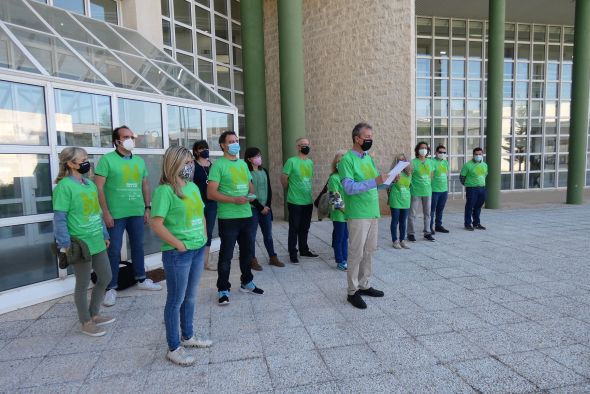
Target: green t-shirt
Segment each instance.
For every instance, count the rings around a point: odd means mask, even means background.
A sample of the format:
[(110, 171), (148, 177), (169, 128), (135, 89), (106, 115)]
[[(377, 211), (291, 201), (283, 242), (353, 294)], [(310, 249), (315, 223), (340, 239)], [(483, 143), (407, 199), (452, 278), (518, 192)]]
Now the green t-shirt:
[(433, 192), (448, 192), (448, 160), (432, 160), (431, 162), (433, 166), (432, 191)]
[[(187, 249), (192, 250), (197, 250), (204, 246), (207, 240), (207, 236), (204, 227), (204, 204), (201, 198), (199, 188), (192, 182), (187, 182), (182, 191), (184, 198), (182, 199), (177, 196), (171, 186), (166, 184), (160, 185), (154, 190), (152, 204), (151, 217), (160, 217), (164, 218), (163, 224), (170, 232), (175, 237), (182, 242)], [(163, 241), (161, 248), (162, 251), (173, 250), (173, 246)]]
[(83, 185), (67, 176), (58, 183), (53, 192), (53, 210), (67, 213), (67, 225), (70, 236), (78, 238), (86, 243), (92, 256), (106, 250), (103, 234), (103, 229), (102, 212), (99, 205), (97, 188), (95, 184), (89, 180), (86, 180), (87, 184)]
[[(344, 198), (346, 214), (347, 219), (371, 219), (380, 217), (379, 198), (377, 188), (373, 188), (363, 192), (353, 195), (349, 195), (344, 191)], [(361, 159), (354, 151), (350, 150), (344, 155), (339, 164), (339, 174), (342, 180), (347, 178), (357, 182), (361, 182), (376, 178), (379, 174), (371, 156), (365, 153)]]
[(296, 205), (308, 205), (313, 203), (312, 190), (313, 166), (313, 161), (310, 159), (303, 160), (296, 156), (287, 159), (282, 172), (288, 176), (288, 187), (287, 202)]
[[(333, 193), (338, 192), (344, 200), (344, 192), (339, 173), (334, 173), (329, 176), (328, 182), (328, 191)], [(345, 213), (338, 209), (331, 208), (330, 215), (330, 219), (335, 222), (345, 222), (346, 220)]]
[(266, 206), (268, 199), (268, 182), (266, 172), (261, 168), (256, 171), (251, 171), (252, 181), (258, 202), (264, 206)]
[(410, 191), (412, 196), (421, 197), (426, 197), (432, 195), (431, 179), (431, 175), (433, 171), (433, 167), (431, 159), (425, 159), (423, 163), (419, 158), (414, 158), (411, 162), (413, 168)]
[(389, 197), (389, 204), (390, 208), (401, 209), (409, 209), (411, 202), (411, 192), (410, 194), (411, 177), (404, 172), (402, 172), (398, 181), (394, 183), (391, 187)]
[(148, 176), (144, 160), (136, 155), (132, 155), (131, 159), (124, 159), (115, 151), (102, 156), (95, 170), (95, 174), (105, 177), (104, 191), (108, 207), (111, 214), (114, 219), (135, 216), (143, 216), (145, 211), (145, 205), (142, 190), (143, 179)]
[[(224, 157), (220, 157), (215, 161), (211, 167), (208, 180), (219, 184), (218, 191), (225, 195), (235, 197), (241, 196), (246, 197), (249, 193), (249, 187), (252, 177), (246, 163), (242, 159), (230, 160)], [(218, 218), (223, 219), (229, 219), (246, 218), (252, 216), (251, 208), (250, 204), (236, 204), (232, 203), (218, 202)]]
[(465, 163), (461, 170), (460, 175), (466, 177), (464, 185), (466, 187), (480, 187), (486, 185), (486, 177), (488, 173), (488, 168), (487, 163), (483, 162), (476, 163), (473, 159)]

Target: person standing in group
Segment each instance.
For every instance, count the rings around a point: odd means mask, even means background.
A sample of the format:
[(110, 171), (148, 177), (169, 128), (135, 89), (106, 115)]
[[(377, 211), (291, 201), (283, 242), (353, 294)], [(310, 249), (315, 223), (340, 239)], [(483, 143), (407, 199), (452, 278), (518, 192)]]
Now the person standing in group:
[(209, 172), (212, 164), (209, 158), (209, 147), (206, 140), (199, 140), (194, 143), (192, 148), (195, 161), (195, 169), (193, 181), (198, 187), (200, 191), (202, 199), (205, 205), (204, 211), (207, 227), (207, 240), (205, 248), (204, 266), (206, 270), (214, 271), (218, 270), (216, 266), (209, 263), (209, 255), (213, 232), (217, 214), (217, 202), (207, 198), (207, 188)]
[[(394, 249), (410, 249), (405, 241), (407, 220), (411, 202), (411, 195), (410, 190), (412, 171), (412, 167), (410, 163), (400, 174), (400, 179), (389, 188), (389, 197), (388, 199), (391, 212), (391, 220), (390, 229)], [(405, 154), (399, 154), (394, 161), (392, 167), (395, 167), (398, 163), (407, 161)], [(399, 226), (399, 241), (397, 234)]]
[(289, 221), (288, 240), (288, 249), (291, 263), (299, 264), (297, 244), (299, 247), (299, 255), (306, 257), (317, 257), (319, 256), (310, 250), (308, 244), (308, 236), (313, 210), (312, 183), (314, 165), (312, 160), (308, 158), (310, 151), (310, 141), (306, 138), (299, 138), (296, 142), (296, 146), (298, 154), (288, 159), (284, 165), (281, 177), (281, 183), (283, 188), (287, 190), (287, 197)]
[(150, 201), (150, 195), (147, 178), (148, 174), (143, 159), (131, 152), (135, 146), (135, 135), (126, 125), (113, 129), (112, 140), (115, 150), (101, 157), (95, 171), (95, 180), (98, 191), (98, 196), (111, 241), (108, 252), (112, 275), (112, 279), (103, 302), (106, 307), (116, 304), (118, 276), (124, 232), (126, 229), (131, 247), (131, 256), (135, 279), (139, 282), (137, 287), (142, 290), (159, 290), (163, 288), (146, 277), (144, 261), (144, 225), (149, 221)]
[(480, 214), (486, 198), (486, 179), (488, 172), (488, 166), (483, 160), (483, 149), (478, 147), (473, 150), (473, 159), (463, 165), (460, 174), (460, 180), (466, 189), (466, 200), (464, 216), (464, 225), (466, 230), (471, 231), (475, 229), (485, 230), (486, 228), (480, 223)]
[[(95, 184), (83, 176), (91, 169), (87, 153), (84, 149), (77, 147), (66, 147), (59, 153), (59, 172), (55, 180), (56, 186), (53, 192), (54, 230), (59, 252), (67, 254), (75, 243), (83, 250), (82, 255), (87, 254), (91, 256), (89, 261), (78, 261), (72, 264), (75, 277), (74, 301), (81, 326), (81, 332), (92, 337), (104, 336), (106, 332), (102, 326), (114, 322), (114, 318), (107, 316), (99, 315), (100, 306), (104, 296), (105, 290), (111, 279), (111, 271), (106, 250), (109, 245), (109, 235), (106, 229), (99, 203), (97, 188)], [(90, 304), (87, 295), (92, 269), (97, 274), (97, 281), (92, 290)]]
[(337, 264), (337, 269), (347, 272), (348, 246), (348, 240), (349, 236), (345, 213), (345, 205), (343, 200), (344, 192), (342, 184), (342, 180), (338, 172), (339, 164), (342, 158), (346, 154), (346, 150), (342, 150), (337, 152), (332, 162), (331, 168), (332, 172), (328, 180), (327, 184), (331, 209), (330, 214), (330, 218), (333, 224), (332, 241), (332, 246), (334, 250), (335, 260)]
[(432, 191), (431, 183), (433, 170), (432, 161), (426, 157), (430, 151), (427, 142), (419, 142), (415, 148), (415, 158), (410, 162), (413, 168), (410, 191), (411, 191), (411, 201), (410, 212), (408, 222), (408, 241), (416, 242), (415, 233), (415, 224), (419, 211), (422, 210), (424, 226), (423, 231), (425, 239), (431, 241), (435, 240), (430, 230), (430, 214)]
[(378, 235), (378, 221), (380, 217), (379, 198), (377, 188), (387, 179), (387, 175), (379, 175), (372, 157), (368, 154), (373, 142), (373, 134), (372, 127), (366, 123), (359, 123), (354, 127), (352, 132), (353, 148), (344, 155), (339, 163), (338, 172), (341, 178), (344, 191), (344, 198), (349, 236), (349, 255), (347, 275), (348, 287), (348, 294), (347, 301), (357, 308), (364, 310), (367, 306), (361, 295), (375, 297), (383, 297), (385, 292), (369, 287), (369, 280), (372, 270), (372, 256), (377, 247)]
[(254, 255), (255, 239), (252, 233), (252, 211), (249, 203), (255, 199), (251, 174), (245, 162), (238, 158), (240, 147), (238, 137), (234, 131), (224, 131), (219, 138), (219, 144), (224, 153), (223, 157), (218, 158), (212, 166), (210, 171), (207, 192), (208, 198), (218, 202), (218, 218), (219, 234), (221, 241), (218, 264), (218, 276), (217, 285), (219, 298), (217, 303), (221, 306), (229, 304), (230, 288), (229, 277), (234, 248), (237, 241), (239, 248), (239, 256), (241, 275), (241, 282), (240, 291), (260, 295), (265, 292), (254, 285), (251, 267), (251, 262)]
[[(256, 147), (248, 147), (245, 152), (244, 159), (251, 173), (252, 181), (256, 198), (251, 203), (253, 221), (252, 222), (252, 235), (255, 239), (259, 225), (262, 232), (264, 244), (269, 257), (269, 265), (280, 267), (284, 267), (284, 263), (279, 260), (274, 249), (274, 244), (272, 234), (272, 224), (273, 216), (271, 208), (272, 192), (269, 175), (267, 169), (262, 166), (262, 158), (260, 149)], [(258, 271), (263, 271), (254, 253), (251, 264), (252, 269)]]
[(436, 149), (436, 155), (435, 159), (431, 161), (433, 168), (432, 189), (430, 228), (431, 233), (439, 232), (440, 233), (449, 233), (449, 230), (442, 225), (442, 219), (443, 213), (448, 197), (448, 179), (449, 165), (447, 159), (447, 148), (443, 145), (439, 145)]
[(204, 265), (204, 256), (206, 240), (206, 221), (204, 215), (204, 205), (198, 188), (192, 181), (195, 168), (192, 153), (182, 146), (175, 146), (167, 149), (163, 157), (162, 172), (159, 186), (154, 190), (150, 225), (154, 232), (162, 241), (162, 260), (167, 282), (167, 293), (164, 316), (168, 349), (166, 358), (176, 364), (186, 366), (195, 363), (195, 358), (185, 352), (185, 347), (209, 347), (213, 343), (209, 340), (201, 339), (194, 335), (193, 324), (198, 286)]

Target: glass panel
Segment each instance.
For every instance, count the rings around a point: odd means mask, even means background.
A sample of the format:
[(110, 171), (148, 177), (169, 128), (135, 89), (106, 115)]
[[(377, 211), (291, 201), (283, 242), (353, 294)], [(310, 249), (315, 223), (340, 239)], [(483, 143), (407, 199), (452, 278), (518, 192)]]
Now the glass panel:
[(226, 64), (230, 64), (229, 49), (229, 44), (226, 43), (218, 40), (216, 40), (216, 61), (221, 62)]
[(41, 73), (28, 59), (6, 34), (3, 30), (0, 30), (0, 67), (34, 73)]
[(505, 23), (505, 40), (510, 41), (514, 41), (515, 37), (515, 33), (516, 27), (515, 29), (515, 24), (511, 23)]
[(464, 138), (452, 138), (451, 140), (450, 151), (452, 154), (463, 155), (465, 154), (464, 142)]
[(242, 54), (242, 49), (239, 48), (235, 46), (233, 46), (233, 58), (234, 66), (242, 68), (243, 67)]
[(58, 274), (56, 261), (50, 250), (50, 244), (54, 241), (52, 221), (32, 224), (0, 227), (0, 249), (3, 257), (0, 261), (0, 292), (43, 281), (57, 278)]
[(227, 5), (226, 0), (214, 0), (214, 9), (215, 11), (225, 15), (227, 15)]
[(241, 15), (240, 4), (239, 2), (235, 0), (231, 0), (231, 18), (235, 20), (240, 21), (241, 19)]
[(118, 102), (119, 114), (119, 124), (125, 124), (137, 135), (136, 144), (138, 148), (163, 148), (161, 109), (160, 104), (135, 100), (119, 98)]
[(430, 79), (426, 79), (420, 78), (421, 79), (417, 79), (417, 83), (416, 88), (418, 98), (419, 97), (427, 97), (431, 96), (431, 81)]
[(544, 63), (533, 63), (532, 68), (532, 79), (540, 80), (544, 79)]
[(482, 57), (482, 43), (479, 41), (470, 41), (469, 44), (469, 57), (472, 58), (481, 59)]
[(111, 136), (113, 127), (112, 126), (111, 106), (110, 97), (100, 95), (64, 90), (55, 89), (56, 122), (56, 126), (58, 141), (58, 145), (71, 146), (98, 147), (108, 147), (112, 146)]
[(235, 69), (233, 74), (234, 76), (234, 90), (239, 91), (244, 91), (243, 82), (243, 73), (240, 71), (236, 70)]
[(50, 75), (58, 77), (100, 84), (105, 84), (101, 78), (91, 70), (68, 49), (63, 43), (53, 36), (13, 27), (10, 27), (12, 31), (19, 40), (45, 69)]
[(208, 111), (207, 112), (207, 136), (208, 144), (211, 150), (221, 151), (218, 141), (218, 139), (222, 132), (228, 130), (232, 130), (234, 126), (233, 121), (233, 116), (230, 114)]
[(548, 60), (551, 61), (560, 61), (561, 58), (560, 53), (560, 46), (558, 45), (549, 45), (548, 50)]
[(109, 52), (104, 49), (70, 41), (69, 43), (90, 63), (112, 83), (116, 86), (124, 88), (149, 92), (155, 92), (145, 81), (132, 72), (127, 66), (122, 63)]
[(191, 56), (180, 53), (177, 53), (176, 58), (179, 63), (183, 66), (187, 68), (190, 72), (194, 73), (194, 58)]
[(480, 121), (479, 119), (469, 119), (468, 122), (468, 127), (467, 131), (468, 135), (480, 135), (482, 131)]
[(200, 33), (197, 33), (197, 51), (198, 55), (203, 56), (208, 58), (212, 58), (212, 41), (211, 37), (205, 35)]
[(215, 33), (216, 37), (227, 40), (229, 40), (228, 24), (228, 20), (224, 18), (217, 15), (215, 15)]
[(518, 47), (517, 58), (520, 60), (529, 60), (531, 56), (530, 53), (530, 45), (528, 44), (519, 44)]
[(175, 24), (175, 40), (176, 48), (182, 50), (189, 52), (193, 52), (192, 43), (192, 31), (189, 29), (179, 25)]
[(558, 43), (560, 43), (561, 39), (561, 27), (557, 26), (550, 26), (549, 29), (549, 35), (548, 33), (549, 42)]
[(120, 35), (127, 40), (145, 56), (152, 60), (157, 60), (169, 62), (173, 61), (164, 53), (157, 47), (136, 31), (129, 29), (123, 28), (118, 26), (110, 25), (109, 27), (116, 31)]
[(416, 116), (419, 118), (427, 118), (431, 116), (431, 103), (429, 99), (420, 99), (416, 100)]
[(521, 174), (515, 174), (514, 177), (514, 189), (525, 189), (526, 187), (526, 174)]
[(417, 30), (417, 34), (419, 35), (423, 35), (430, 36), (433, 34), (432, 31), (432, 20), (433, 19), (429, 18), (418, 17), (416, 21)]
[(574, 40), (574, 28), (572, 27), (564, 27), (563, 30), (563, 42), (567, 44), (573, 44)]
[(543, 82), (532, 82), (531, 87), (532, 85), (531, 92), (531, 97), (534, 98), (543, 98), (543, 90), (544, 86)]
[(66, 12), (60, 9), (54, 7), (50, 7), (33, 2), (30, 4), (40, 13), (53, 29), (57, 31), (57, 33), (64, 37), (96, 45), (101, 45)]
[(173, 0), (174, 16), (174, 20), (187, 25), (191, 25), (191, 16), (190, 3), (185, 0)]
[(480, 98), (481, 96), (481, 81), (477, 80), (475, 81), (469, 81), (468, 84), (468, 97), (473, 98)]
[(533, 46), (533, 60), (536, 61), (545, 61), (545, 45), (543, 44), (536, 44), (534, 45)]
[(196, 28), (202, 30), (206, 32), (211, 33), (211, 27), (210, 12), (198, 6), (195, 6), (195, 18)]
[(417, 135), (420, 137), (426, 136), (430, 136), (431, 134), (431, 119), (429, 118), (419, 118), (416, 120), (417, 126)]
[(92, 18), (114, 24), (118, 23), (117, 7), (117, 3), (112, 0), (90, 0), (90, 14)]
[(237, 23), (232, 23), (232, 42), (237, 45), (242, 45), (242, 40), (241, 29), (240, 25), (236, 24)]
[(448, 119), (434, 119), (434, 135), (437, 136), (447, 136), (448, 134)]
[(539, 42), (545, 42), (546, 40), (546, 27), (537, 25), (535, 26), (534, 27), (534, 38), (533, 36), (534, 41)]
[(448, 100), (439, 100), (435, 99), (434, 102), (434, 116), (438, 116), (447, 117), (448, 115)]
[(472, 39), (482, 39), (483, 35), (482, 33), (483, 31), (483, 27), (482, 22), (474, 21), (470, 21), (469, 24), (469, 38)]
[(554, 187), (556, 186), (555, 181), (556, 181), (555, 176), (555, 172), (550, 172), (552, 173), (545, 172), (543, 176), (543, 187), (546, 188)]
[(437, 56), (444, 57), (448, 57), (449, 55), (449, 43), (448, 39), (436, 39), (435, 42), (435, 46), (434, 55)]
[(530, 152), (533, 153), (542, 153), (543, 144), (542, 137), (532, 137), (530, 141)]
[(504, 59), (509, 60), (514, 60), (514, 54), (515, 56), (514, 49), (514, 44), (512, 43), (505, 43), (504, 50)]
[(518, 26), (518, 40), (521, 41), (530, 41), (530, 25), (526, 25), (520, 24)]
[(77, 15), (75, 15), (76, 19), (99, 39), (107, 48), (132, 54), (139, 55), (139, 53), (123, 40), (112, 30), (104, 23), (92, 19)]
[(162, 15), (170, 17), (170, 13), (169, 0), (161, 0), (161, 5)]
[(454, 97), (465, 97), (465, 81), (463, 80), (452, 80), (451, 83), (451, 96)]
[(443, 36), (448, 37), (449, 35), (449, 20), (445, 19), (435, 19), (435, 26), (434, 31), (436, 36)]
[(567, 100), (571, 99), (571, 83), (561, 83), (561, 96), (560, 96), (562, 100)]
[(513, 94), (512, 92), (513, 84), (511, 81), (506, 81), (504, 82), (503, 83), (503, 97), (506, 98), (512, 98)]
[(571, 62), (573, 59), (573, 46), (563, 46), (563, 51), (562, 58), (564, 62), (567, 61)]
[(162, 20), (163, 41), (163, 45), (171, 46), (171, 39), (170, 22), (166, 20)]
[(435, 59), (434, 62), (434, 67), (435, 77), (448, 77), (448, 60), (444, 59)]
[(528, 82), (518, 82), (516, 85), (516, 98), (528, 98)]
[(517, 65), (517, 79), (529, 80), (528, 79), (530, 78), (528, 76), (529, 64), (525, 62), (518, 62)]
[(468, 100), (467, 105), (467, 116), (470, 117), (480, 117), (481, 115), (481, 101), (479, 100)]
[(468, 63), (468, 74), (469, 78), (481, 78), (481, 66), (482, 62), (478, 61), (470, 60)]
[(451, 135), (454, 136), (461, 136), (465, 135), (465, 119), (461, 118), (455, 118), (451, 119)]
[(572, 69), (573, 65), (570, 63), (564, 63), (562, 66), (562, 79), (565, 81), (571, 81), (572, 79)]
[(549, 99), (556, 99), (558, 98), (557, 94), (558, 84), (556, 83), (547, 83), (546, 88), (546, 98)]
[(551, 63), (547, 63), (547, 80), (558, 80), (559, 78), (559, 64)]
[(557, 137), (546, 137), (545, 140), (545, 153), (554, 153), (557, 151), (556, 138)]
[(198, 74), (200, 79), (206, 83), (213, 84), (214, 80), (213, 73), (213, 64), (210, 62), (200, 59), (198, 59)]
[(527, 135), (528, 129), (528, 119), (526, 118), (516, 118), (515, 120), (515, 124), (514, 126), (516, 135)]
[(547, 119), (549, 118), (545, 119), (545, 134), (548, 135), (555, 135), (557, 132), (557, 119)]
[(218, 86), (223, 87), (230, 89), (231, 87), (230, 75), (229, 68), (224, 66), (216, 65), (217, 75), (217, 82)]
[(237, 108), (238, 108), (239, 114), (243, 114), (244, 112), (244, 95), (236, 92), (237, 93), (234, 93), (235, 98), (235, 102), (234, 102)]
[(435, 79), (434, 82), (434, 96), (439, 97), (447, 97), (448, 95), (448, 80), (446, 79)]
[(452, 34), (454, 38), (465, 38), (466, 36), (466, 22), (463, 20), (453, 20), (452, 23)]
[(451, 75), (454, 77), (464, 78), (465, 76), (465, 61), (463, 60), (453, 60), (451, 65), (452, 69)]
[(542, 133), (542, 120), (540, 119), (531, 119), (531, 123), (530, 132), (532, 135), (541, 135)]
[(451, 116), (465, 116), (465, 101), (463, 100), (451, 100), (450, 109)]
[(45, 109), (44, 91), (42, 87), (30, 85), (18, 84), (4, 81), (0, 81), (0, 139), (3, 144), (40, 145), (47, 145), (48, 143)]
[(182, 145), (191, 149), (193, 143), (202, 138), (201, 119), (201, 112), (197, 109), (168, 105), (168, 129), (170, 146)]
[(455, 57), (465, 58), (466, 56), (466, 42), (463, 40), (452, 40), (452, 56)]
[(417, 55), (426, 55), (431, 56), (432, 54), (432, 39), (430, 38), (417, 38), (416, 43), (417, 41), (417, 49), (416, 51)]
[(24, 4), (19, 0), (4, 0), (0, 2), (0, 20), (44, 32), (50, 32), (34, 13)]
[(84, 7), (84, 0), (53, 0), (53, 5), (57, 7), (67, 9), (68, 11), (72, 11), (79, 14), (84, 15), (85, 12)]
[(197, 3), (201, 4), (206, 7), (209, 8), (210, 6), (210, 0), (196, 0)]

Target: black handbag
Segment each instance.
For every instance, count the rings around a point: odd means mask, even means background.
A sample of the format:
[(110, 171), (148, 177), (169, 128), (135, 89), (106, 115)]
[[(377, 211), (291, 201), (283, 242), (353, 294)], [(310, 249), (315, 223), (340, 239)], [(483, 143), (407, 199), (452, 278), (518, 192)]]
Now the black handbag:
[[(132, 286), (137, 283), (134, 273), (133, 263), (128, 261), (121, 261), (119, 269), (117, 286), (117, 290), (123, 290)], [(95, 285), (97, 281), (97, 276), (95, 272), (91, 272), (91, 280)]]

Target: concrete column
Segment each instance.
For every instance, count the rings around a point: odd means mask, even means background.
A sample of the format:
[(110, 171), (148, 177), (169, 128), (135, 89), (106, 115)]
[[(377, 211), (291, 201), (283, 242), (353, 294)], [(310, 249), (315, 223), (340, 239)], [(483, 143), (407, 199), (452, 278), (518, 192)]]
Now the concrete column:
[(503, 71), (505, 24), (505, 0), (489, 0), (488, 76), (487, 85), (487, 113), (486, 136), (486, 160), (489, 170), (486, 183), (487, 193), (486, 208), (496, 209), (500, 208), (501, 170), (501, 142), (503, 87)]
[(572, 78), (571, 125), (570, 129), (567, 189), (567, 204), (582, 204), (584, 200), (584, 189), (586, 177), (586, 162), (588, 130), (590, 79), (590, 0), (576, 0), (575, 5), (575, 18), (574, 51)]
[(245, 133), (248, 146), (255, 146), (260, 149), (265, 162), (265, 166), (269, 166), (266, 103), (264, 36), (263, 5), (263, 0), (241, 0), (240, 4), (241, 14), (241, 28), (243, 40), (242, 53), (244, 68), (245, 120)]
[(163, 43), (162, 21), (161, 19), (162, 13), (160, 0), (121, 0), (122, 26), (133, 29), (137, 31), (141, 34), (153, 44), (162, 49)]

